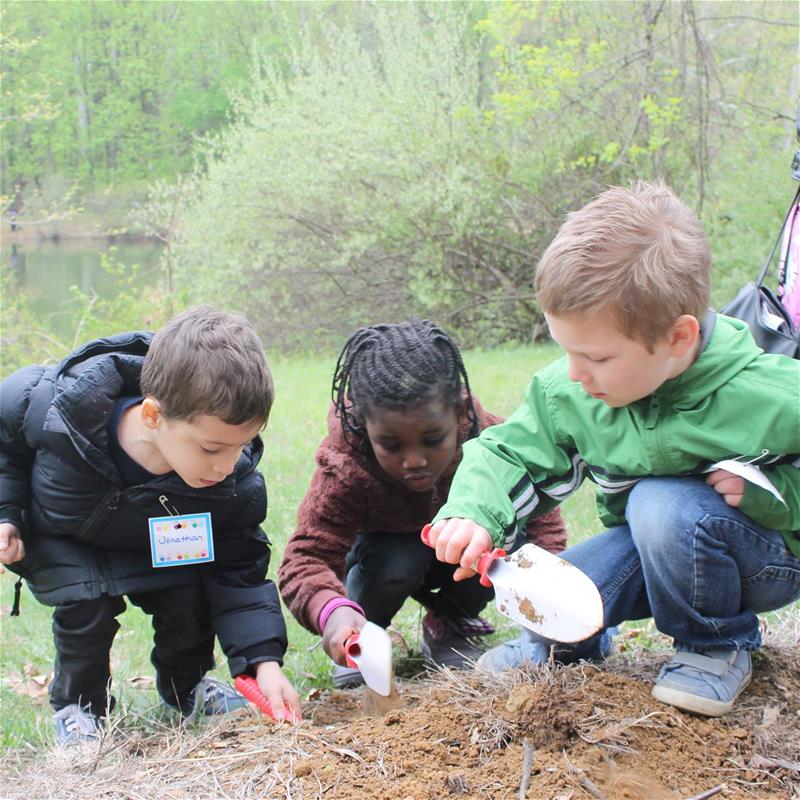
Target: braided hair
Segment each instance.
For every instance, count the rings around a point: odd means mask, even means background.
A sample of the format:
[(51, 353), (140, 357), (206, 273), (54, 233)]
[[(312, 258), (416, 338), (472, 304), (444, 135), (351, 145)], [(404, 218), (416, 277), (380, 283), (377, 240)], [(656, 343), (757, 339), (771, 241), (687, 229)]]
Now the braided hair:
[[(332, 384), (332, 396), (345, 438), (358, 452), (369, 453), (371, 448), (364, 423), (365, 416), (375, 408), (415, 408), (437, 399), (459, 406), (465, 398), (467, 416), (471, 423), (469, 438), (478, 435), (478, 422), (464, 365), (458, 347), (445, 332), (431, 321), (414, 319), (395, 324), (381, 324), (360, 328), (349, 337), (337, 361)], [(462, 379), (466, 392), (466, 399), (462, 394)]]

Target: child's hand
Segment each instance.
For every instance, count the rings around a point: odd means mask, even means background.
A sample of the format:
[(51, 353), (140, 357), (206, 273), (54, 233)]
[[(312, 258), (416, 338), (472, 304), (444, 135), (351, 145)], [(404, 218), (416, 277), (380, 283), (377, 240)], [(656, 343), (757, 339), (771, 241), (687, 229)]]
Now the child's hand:
[(346, 664), (344, 645), (348, 638), (362, 629), (367, 619), (350, 606), (340, 606), (331, 613), (322, 632), (322, 644), (326, 652), (334, 662), (342, 665)]
[(256, 680), (261, 691), (270, 704), (274, 717), (278, 721), (302, 719), (299, 695), (292, 685), (284, 675), (280, 666), (276, 661), (256, 663)]
[(477, 574), (472, 567), (484, 552), (492, 549), (493, 543), (491, 537), (486, 529), (469, 519), (451, 518), (438, 522), (429, 529), (428, 536), (430, 545), (435, 548), (437, 559), (442, 562), (461, 565), (454, 571), (453, 580), (459, 581)]
[(738, 507), (741, 503), (745, 488), (745, 479), (723, 469), (719, 469), (712, 472), (705, 481), (722, 495), (726, 503), (733, 508)]
[(6, 572), (2, 564), (10, 564), (20, 560), (25, 556), (25, 549), (17, 527), (10, 523), (0, 523), (0, 574)]

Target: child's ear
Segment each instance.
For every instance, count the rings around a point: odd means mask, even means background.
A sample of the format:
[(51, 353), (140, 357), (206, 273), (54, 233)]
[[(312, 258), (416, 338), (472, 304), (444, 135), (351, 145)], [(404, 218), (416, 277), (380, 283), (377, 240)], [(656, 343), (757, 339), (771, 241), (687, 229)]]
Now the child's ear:
[(684, 356), (694, 348), (700, 336), (700, 326), (696, 317), (687, 314), (679, 316), (668, 332), (668, 342), (670, 349), (670, 354), (675, 358), (680, 358)]
[(149, 430), (157, 430), (159, 426), (162, 415), (160, 405), (156, 399), (148, 396), (143, 399), (141, 406), (141, 417), (144, 424)]
[(467, 404), (466, 400), (463, 396), (456, 407), (456, 415), (458, 423), (463, 422), (467, 417)]

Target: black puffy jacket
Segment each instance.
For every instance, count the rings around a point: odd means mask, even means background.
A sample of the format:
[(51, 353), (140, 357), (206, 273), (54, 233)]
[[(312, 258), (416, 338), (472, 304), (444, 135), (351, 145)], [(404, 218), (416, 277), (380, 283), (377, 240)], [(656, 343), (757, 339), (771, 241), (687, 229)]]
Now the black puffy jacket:
[[(0, 521), (17, 525), (25, 544), (26, 556), (8, 568), (25, 578), (34, 595), (44, 604), (57, 605), (112, 595), (164, 590), (202, 580), (209, 605), (212, 622), (234, 677), (259, 661), (281, 661), (286, 648), (286, 633), (275, 584), (265, 579), (270, 555), (268, 538), (259, 526), (266, 516), (266, 492), (263, 478), (256, 468), (264, 447), (258, 436), (246, 446), (233, 474), (214, 487), (193, 490), (172, 471), (145, 484), (125, 487), (109, 451), (106, 423), (118, 397), (140, 394), (139, 378), (152, 333), (129, 333), (90, 342), (54, 367), (31, 366), (19, 370), (0, 383)], [(205, 564), (154, 569), (151, 564), (148, 518), (165, 516), (161, 496), (182, 515), (209, 511), (212, 521), (215, 561)]]

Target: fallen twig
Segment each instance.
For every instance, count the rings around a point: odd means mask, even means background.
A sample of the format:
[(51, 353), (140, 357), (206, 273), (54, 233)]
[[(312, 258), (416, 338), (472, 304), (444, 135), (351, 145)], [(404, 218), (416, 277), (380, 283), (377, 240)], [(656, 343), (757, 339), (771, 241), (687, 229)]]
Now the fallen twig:
[(727, 785), (723, 783), (710, 789), (695, 795), (691, 797), (685, 800), (706, 800), (711, 797), (721, 792), (727, 788)]
[(523, 744), (523, 761), (522, 774), (519, 793), (519, 800), (525, 800), (530, 781), (532, 766), (533, 748), (530, 739), (526, 738)]

